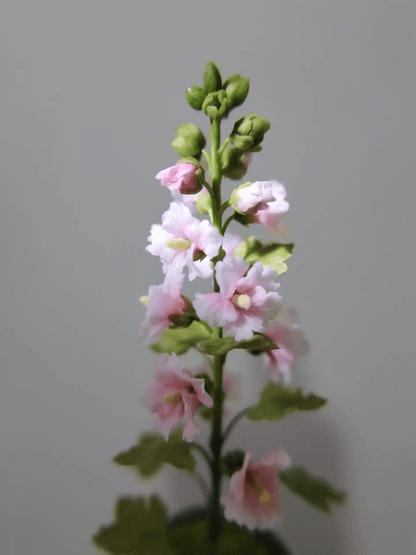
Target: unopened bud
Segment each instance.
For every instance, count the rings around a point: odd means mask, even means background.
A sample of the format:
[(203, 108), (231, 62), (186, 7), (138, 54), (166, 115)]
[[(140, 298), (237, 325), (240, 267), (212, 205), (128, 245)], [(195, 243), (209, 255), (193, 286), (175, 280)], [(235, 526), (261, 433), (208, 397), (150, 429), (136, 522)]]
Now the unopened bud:
[(205, 93), (209, 93), (217, 91), (221, 89), (222, 82), (220, 73), (217, 67), (214, 62), (208, 62), (205, 67), (204, 78), (203, 83), (204, 81), (204, 87)]
[(202, 149), (205, 147), (206, 141), (204, 136), (198, 127), (191, 123), (185, 123), (176, 128), (176, 137), (172, 143), (172, 147), (176, 150), (181, 157), (193, 157), (197, 159), (201, 154)]
[(242, 118), (236, 122), (230, 135), (231, 142), (238, 148), (242, 150), (249, 150), (253, 152), (261, 150), (260, 143), (263, 141), (264, 135), (270, 128), (270, 123), (266, 120), (257, 116), (255, 113)]
[(242, 104), (246, 98), (249, 90), (250, 79), (242, 76), (238, 73), (228, 78), (224, 83), (223, 87), (227, 95), (229, 101), (229, 105), (230, 109), (238, 106)]
[(228, 178), (237, 180), (242, 178), (245, 174), (247, 170), (247, 153), (235, 147), (228, 147), (224, 152), (221, 159), (221, 167), (223, 175)]
[(188, 103), (193, 109), (198, 110), (202, 110), (202, 104), (205, 98), (206, 93), (203, 87), (196, 86), (192, 86), (187, 89), (186, 94), (186, 99)]

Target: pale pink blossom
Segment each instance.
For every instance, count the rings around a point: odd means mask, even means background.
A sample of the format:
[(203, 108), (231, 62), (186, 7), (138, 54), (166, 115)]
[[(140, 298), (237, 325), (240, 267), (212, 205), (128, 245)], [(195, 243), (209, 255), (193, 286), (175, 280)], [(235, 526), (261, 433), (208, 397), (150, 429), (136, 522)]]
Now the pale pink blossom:
[(264, 267), (261, 262), (256, 262), (250, 269), (250, 264), (244, 262), (242, 257), (226, 256), (223, 261), (216, 263), (216, 279), (220, 289), (219, 293), (202, 294), (196, 293), (194, 307), (200, 319), (206, 320), (211, 327), (222, 326), (225, 335), (233, 335), (237, 341), (252, 339), (254, 331), (262, 332), (265, 325), (276, 316), (279, 305), (278, 301), (281, 297), (276, 291), (280, 284), (274, 281), (278, 274), (270, 267)]
[(193, 216), (188, 208), (180, 203), (171, 202), (169, 209), (162, 216), (162, 224), (153, 224), (148, 239), (151, 243), (145, 250), (156, 256), (160, 256), (165, 274), (172, 267), (177, 271), (186, 266), (188, 267), (190, 282), (197, 277), (206, 278), (212, 276), (213, 271), (210, 259), (217, 255), (222, 241), (222, 237), (218, 230), (206, 220), (201, 221)]
[(240, 212), (247, 215), (252, 216), (254, 222), (261, 223), (267, 228), (272, 229), (277, 228), (279, 221), (279, 216), (289, 210), (289, 204), (285, 199), (287, 193), (284, 185), (276, 181), (267, 181), (263, 182), (255, 182), (245, 187), (239, 188), (236, 193), (237, 197), (236, 209)]
[(150, 342), (156, 339), (161, 332), (172, 325), (176, 316), (185, 312), (189, 308), (181, 294), (181, 290), (183, 282), (184, 276), (183, 272), (170, 272), (166, 277), (163, 284), (155, 286), (155, 285), (149, 287), (148, 297), (146, 299), (146, 317), (141, 327), (142, 339), (146, 342)]
[(155, 178), (161, 180), (161, 185), (169, 188), (172, 192), (176, 191), (183, 194), (194, 194), (201, 190), (202, 186), (198, 183), (198, 179), (196, 174), (198, 167), (192, 163), (178, 162), (175, 166), (169, 167), (157, 173)]
[(173, 426), (184, 420), (183, 437), (186, 441), (192, 441), (193, 437), (200, 431), (199, 426), (195, 418), (198, 409), (202, 404), (209, 408), (213, 407), (213, 401), (204, 388), (204, 379), (195, 377), (190, 371), (181, 367), (177, 355), (173, 354), (169, 356), (164, 356), (158, 361), (155, 371), (155, 376), (147, 382), (143, 398), (143, 402), (148, 410), (155, 415), (160, 428), (166, 440)]
[[(224, 410), (224, 414), (226, 417), (229, 413), (228, 409), (233, 410), (241, 402), (242, 396), (242, 390), (243, 386), (242, 381), (242, 377), (237, 373), (224, 368), (223, 381), (223, 391), (225, 395)], [(214, 381), (214, 373), (212, 367), (201, 366), (196, 371), (195, 369), (194, 374), (205, 373)]]
[(308, 352), (309, 346), (304, 334), (298, 327), (298, 318), (296, 309), (288, 307), (282, 307), (279, 310), (276, 320), (268, 324), (264, 329), (264, 333), (280, 348), (266, 351), (264, 358), (272, 380), (276, 381), (282, 376), (285, 383), (289, 383), (291, 379), (291, 368), (293, 363), (297, 360), (298, 356), (303, 356)]
[(224, 507), (224, 515), (226, 519), (236, 521), (239, 525), (246, 526), (250, 529), (273, 527), (280, 518), (279, 486), (278, 477), (278, 472), (290, 465), (290, 458), (285, 452), (277, 449), (266, 454), (255, 463), (250, 463), (253, 453), (250, 451), (246, 453), (242, 468), (231, 476), (229, 491), (220, 499)]

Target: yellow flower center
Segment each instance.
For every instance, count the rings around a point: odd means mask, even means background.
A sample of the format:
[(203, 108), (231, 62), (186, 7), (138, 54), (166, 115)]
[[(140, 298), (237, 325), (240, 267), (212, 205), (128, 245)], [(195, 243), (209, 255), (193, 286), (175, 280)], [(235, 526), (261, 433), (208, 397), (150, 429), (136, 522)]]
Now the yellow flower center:
[(178, 403), (181, 399), (182, 397), (180, 393), (178, 392), (171, 392), (167, 394), (166, 393), (163, 397), (163, 401), (167, 404), (169, 404)]
[(241, 308), (246, 309), (246, 310), (250, 308), (251, 304), (251, 302), (250, 297), (246, 294), (242, 294), (240, 295), (235, 295), (237, 305)]
[(191, 247), (192, 243), (192, 242), (186, 239), (182, 238), (174, 238), (176, 239), (171, 239), (166, 242), (167, 247), (175, 250), (182, 251), (186, 250)]
[(261, 486), (258, 486), (256, 494), (261, 504), (265, 504), (269, 502), (271, 498), (271, 495), (269, 491), (265, 488)]
[(147, 296), (141, 296), (139, 299), (139, 300), (142, 304), (146, 306), (149, 302), (149, 297)]

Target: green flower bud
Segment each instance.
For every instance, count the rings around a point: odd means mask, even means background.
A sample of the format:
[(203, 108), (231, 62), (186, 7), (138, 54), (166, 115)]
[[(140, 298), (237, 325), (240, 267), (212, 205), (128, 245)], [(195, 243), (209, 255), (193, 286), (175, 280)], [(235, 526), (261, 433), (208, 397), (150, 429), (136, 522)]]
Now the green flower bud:
[(171, 144), (181, 157), (192, 157), (196, 158), (200, 157), (202, 149), (205, 147), (206, 141), (204, 136), (198, 127), (191, 123), (186, 123), (176, 128), (176, 132), (177, 136)]
[(230, 109), (238, 106), (242, 104), (246, 98), (249, 90), (250, 80), (249, 78), (243, 77), (238, 73), (228, 78), (224, 83), (223, 87), (227, 95), (230, 105)]
[(247, 170), (247, 154), (246, 152), (235, 147), (230, 147), (225, 150), (222, 156), (221, 161), (221, 166), (222, 172), (224, 176), (230, 179), (241, 179), (245, 174)]
[(221, 118), (226, 112), (229, 106), (226, 94), (222, 89), (220, 91), (209, 93), (206, 97), (203, 103), (202, 108), (205, 113), (212, 119)]
[(205, 98), (206, 94), (204, 88), (197, 86), (192, 86), (187, 89), (186, 94), (186, 99), (189, 105), (196, 110), (202, 110), (202, 104)]
[(205, 93), (209, 93), (217, 91), (221, 89), (222, 81), (220, 73), (217, 67), (214, 62), (208, 62), (205, 67), (204, 78), (203, 80), (204, 84), (204, 89)]
[(255, 113), (242, 118), (236, 122), (230, 135), (231, 142), (238, 148), (242, 150), (249, 150), (253, 152), (261, 150), (260, 143), (264, 140), (264, 135), (270, 128), (270, 123), (266, 120), (257, 116)]
[(200, 214), (212, 214), (212, 200), (210, 195), (207, 190), (203, 191), (202, 191), (197, 195), (196, 200), (196, 207)]

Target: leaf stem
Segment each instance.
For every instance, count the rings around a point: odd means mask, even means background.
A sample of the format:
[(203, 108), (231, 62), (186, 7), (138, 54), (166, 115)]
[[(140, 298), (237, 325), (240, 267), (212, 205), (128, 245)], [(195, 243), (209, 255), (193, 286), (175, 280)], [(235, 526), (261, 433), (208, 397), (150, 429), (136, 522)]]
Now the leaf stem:
[(198, 450), (204, 457), (210, 468), (211, 470), (212, 466), (212, 459), (208, 452), (203, 446), (196, 442), (190, 442), (189, 445), (194, 448)]
[(253, 407), (252, 408), (251, 406), (244, 409), (238, 413), (237, 414), (230, 422), (225, 430), (223, 435), (222, 438), (222, 445), (224, 444), (227, 438), (231, 431), (238, 422), (246, 413), (250, 411)]
[(232, 214), (225, 222), (222, 228), (223, 232), (224, 234), (228, 226), (234, 218), (234, 214)]

